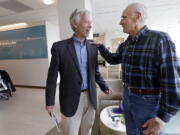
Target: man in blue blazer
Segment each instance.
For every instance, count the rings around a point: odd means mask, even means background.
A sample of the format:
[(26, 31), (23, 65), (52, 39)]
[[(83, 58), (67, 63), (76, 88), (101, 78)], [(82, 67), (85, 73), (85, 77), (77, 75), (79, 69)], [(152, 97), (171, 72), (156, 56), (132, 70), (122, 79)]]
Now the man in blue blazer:
[(59, 95), (61, 115), (62, 120), (60, 123), (60, 127), (63, 135), (78, 135), (79, 131), (83, 135), (90, 135), (92, 127), (94, 122), (96, 105), (96, 82), (105, 94), (111, 94), (112, 92), (107, 85), (103, 79), (99, 71), (97, 61), (97, 47), (89, 44), (88, 40), (86, 39), (88, 36), (92, 27), (92, 21), (90, 12), (86, 10), (75, 10), (70, 17), (70, 22), (72, 29), (74, 33), (72, 37), (68, 39), (54, 43), (51, 50), (52, 56), (50, 65), (47, 79), (46, 96), (46, 109), (49, 113), (53, 111), (55, 100), (56, 84), (58, 73), (60, 74), (60, 80)]

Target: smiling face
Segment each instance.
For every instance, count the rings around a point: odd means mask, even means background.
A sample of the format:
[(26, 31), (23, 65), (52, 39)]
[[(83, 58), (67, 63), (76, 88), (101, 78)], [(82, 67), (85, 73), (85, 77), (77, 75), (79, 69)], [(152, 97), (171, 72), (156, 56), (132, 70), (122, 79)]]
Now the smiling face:
[(123, 30), (123, 32), (128, 34), (133, 35), (135, 32), (136, 34), (137, 20), (138, 20), (137, 17), (137, 13), (133, 13), (132, 9), (129, 7), (125, 9), (122, 14), (120, 24), (122, 26)]
[(78, 37), (83, 38), (85, 38), (89, 36), (91, 28), (92, 28), (92, 17), (88, 14), (84, 14), (86, 15), (81, 16), (79, 22), (78, 22), (74, 25), (75, 29), (75, 33)]

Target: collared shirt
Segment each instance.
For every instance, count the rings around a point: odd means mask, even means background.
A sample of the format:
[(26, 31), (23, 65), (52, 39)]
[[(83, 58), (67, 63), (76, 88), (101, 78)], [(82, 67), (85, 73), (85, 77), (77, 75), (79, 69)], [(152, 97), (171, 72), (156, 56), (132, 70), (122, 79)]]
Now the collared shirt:
[(80, 70), (82, 77), (82, 85), (81, 89), (84, 90), (82, 89), (87, 89), (88, 87), (88, 76), (87, 67), (88, 63), (87, 50), (86, 41), (85, 39), (84, 44), (81, 44), (80, 40), (78, 39), (74, 36), (73, 35), (74, 44), (77, 57), (80, 69)]
[(124, 83), (128, 84), (128, 86), (141, 89), (150, 89), (154, 90), (159, 89), (162, 91), (162, 97), (160, 103), (160, 109), (158, 115), (161, 119), (165, 121), (169, 121), (169, 118), (177, 112), (180, 108), (180, 63), (175, 50), (175, 46), (168, 34), (163, 32), (150, 30), (145, 26), (137, 33), (133, 40), (130, 35), (125, 42), (119, 45), (116, 53), (111, 53), (102, 45), (98, 47), (103, 57), (111, 64), (117, 64), (122, 63), (123, 81)]

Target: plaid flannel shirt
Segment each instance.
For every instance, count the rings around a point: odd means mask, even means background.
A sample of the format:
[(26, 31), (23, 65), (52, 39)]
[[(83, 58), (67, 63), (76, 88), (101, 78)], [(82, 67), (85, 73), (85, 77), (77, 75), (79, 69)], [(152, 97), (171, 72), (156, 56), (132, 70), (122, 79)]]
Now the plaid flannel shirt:
[(168, 34), (163, 32), (151, 30), (148, 29), (145, 25), (137, 34), (133, 40), (130, 35), (126, 41), (119, 45), (118, 49), (117, 49), (116, 53), (110, 53), (102, 44), (98, 48), (101, 54), (106, 60), (109, 64), (122, 64), (122, 72), (123, 82), (127, 84), (131, 87), (142, 89), (153, 89), (151, 90), (160, 89), (161, 91), (161, 95), (160, 108), (157, 115), (161, 119), (166, 122), (180, 109), (180, 63), (178, 58), (176, 54), (175, 46)]

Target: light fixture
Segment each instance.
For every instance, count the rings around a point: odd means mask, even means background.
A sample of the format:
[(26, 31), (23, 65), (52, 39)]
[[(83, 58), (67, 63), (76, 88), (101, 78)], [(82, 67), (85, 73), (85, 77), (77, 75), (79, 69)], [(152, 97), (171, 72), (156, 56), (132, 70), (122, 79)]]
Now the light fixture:
[(54, 3), (54, 0), (43, 0), (43, 3), (47, 5), (50, 5)]
[(28, 24), (24, 22), (20, 23), (12, 24), (8, 25), (0, 26), (0, 31), (6, 31), (16, 29), (24, 28), (28, 26)]

